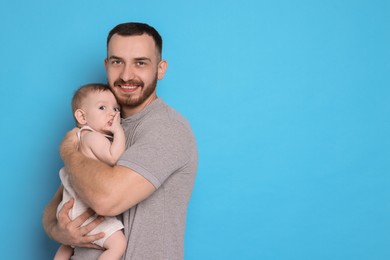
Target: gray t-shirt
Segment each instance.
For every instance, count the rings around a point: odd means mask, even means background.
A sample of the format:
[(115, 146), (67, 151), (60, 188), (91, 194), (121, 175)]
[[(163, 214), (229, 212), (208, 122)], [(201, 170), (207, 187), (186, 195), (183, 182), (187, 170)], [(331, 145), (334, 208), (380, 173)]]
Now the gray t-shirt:
[[(171, 260), (184, 259), (184, 235), (187, 206), (192, 192), (198, 161), (196, 141), (190, 126), (186, 119), (160, 99), (156, 99), (142, 111), (128, 118), (124, 119), (122, 123), (126, 134), (126, 150), (117, 164), (132, 169), (152, 183), (157, 189), (151, 196), (123, 213), (122, 218), (125, 229), (125, 235), (128, 240), (127, 248), (123, 259), (130, 260), (158, 260), (162, 259)], [(72, 259), (79, 260), (96, 259), (102, 251), (90, 249), (76, 248)]]

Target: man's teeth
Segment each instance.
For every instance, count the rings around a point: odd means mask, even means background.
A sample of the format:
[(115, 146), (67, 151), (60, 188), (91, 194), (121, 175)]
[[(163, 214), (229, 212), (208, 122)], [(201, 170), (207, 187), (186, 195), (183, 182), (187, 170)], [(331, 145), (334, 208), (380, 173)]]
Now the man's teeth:
[(138, 87), (139, 86), (126, 86), (122, 85), (119, 87), (127, 89), (134, 89)]

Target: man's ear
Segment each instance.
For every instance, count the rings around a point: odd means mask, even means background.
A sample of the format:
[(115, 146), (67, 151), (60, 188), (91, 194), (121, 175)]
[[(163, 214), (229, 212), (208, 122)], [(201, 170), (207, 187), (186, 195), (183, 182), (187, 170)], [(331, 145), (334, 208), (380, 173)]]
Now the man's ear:
[(158, 65), (158, 80), (164, 79), (163, 78), (164, 76), (168, 66), (168, 64), (166, 60), (161, 60)]
[(104, 58), (104, 65), (106, 71), (107, 69), (108, 61), (107, 57), (105, 60)]
[(77, 109), (74, 113), (74, 116), (79, 124), (84, 125), (87, 123), (85, 112), (81, 109)]

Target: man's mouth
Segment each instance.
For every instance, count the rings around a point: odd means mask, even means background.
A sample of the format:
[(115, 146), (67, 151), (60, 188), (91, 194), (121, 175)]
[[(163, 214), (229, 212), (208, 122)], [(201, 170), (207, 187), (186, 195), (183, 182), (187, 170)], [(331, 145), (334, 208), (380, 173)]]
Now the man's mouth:
[(140, 87), (140, 85), (117, 85), (120, 87), (124, 89), (134, 89), (138, 87)]
[(115, 84), (113, 84), (123, 90), (125, 92), (126, 92), (130, 93), (135, 91), (139, 88), (142, 88), (143, 86), (143, 84), (139, 82), (118, 82)]
[(114, 85), (124, 89), (133, 89), (144, 86), (143, 85), (143, 82), (139, 81), (128, 81), (126, 82), (121, 80), (117, 80), (119, 81), (114, 82)]

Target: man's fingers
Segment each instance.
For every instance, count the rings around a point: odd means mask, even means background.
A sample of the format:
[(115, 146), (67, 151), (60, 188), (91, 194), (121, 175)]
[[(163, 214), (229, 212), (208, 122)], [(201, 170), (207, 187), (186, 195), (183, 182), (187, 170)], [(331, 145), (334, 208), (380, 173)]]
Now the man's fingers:
[[(104, 219), (104, 217), (100, 216), (95, 217), (96, 213), (92, 209), (88, 209), (79, 216), (73, 220), (70, 219), (69, 214), (70, 211), (74, 205), (74, 199), (70, 199), (68, 202), (64, 203), (63, 207), (58, 213), (58, 220), (57, 227), (60, 233), (64, 234), (61, 244), (71, 245), (79, 247), (86, 247), (90, 248), (101, 249), (102, 248), (92, 243), (104, 237), (105, 234), (102, 232), (95, 234), (89, 234), (92, 230), (96, 228)], [(92, 217), (95, 219), (88, 224), (84, 226), (82, 226), (87, 220)]]
[(98, 217), (88, 224), (80, 228), (80, 232), (84, 235), (88, 234), (88, 233), (94, 229), (102, 222), (103, 222), (104, 218), (105, 217), (99, 216)]
[[(82, 237), (80, 242), (83, 244), (87, 244), (91, 243), (91, 244), (95, 241), (100, 239), (104, 237), (104, 232), (101, 232), (96, 234), (90, 235), (86, 235)], [(98, 248), (100, 248), (99, 246)]]
[(58, 218), (61, 219), (67, 223), (71, 221), (69, 217), (69, 212), (73, 206), (74, 202), (74, 199), (70, 199), (69, 201), (64, 204), (62, 208), (58, 213)]
[(75, 227), (80, 227), (86, 220), (95, 215), (95, 213), (92, 209), (88, 208), (88, 209), (76, 218), (73, 221), (74, 228)]

